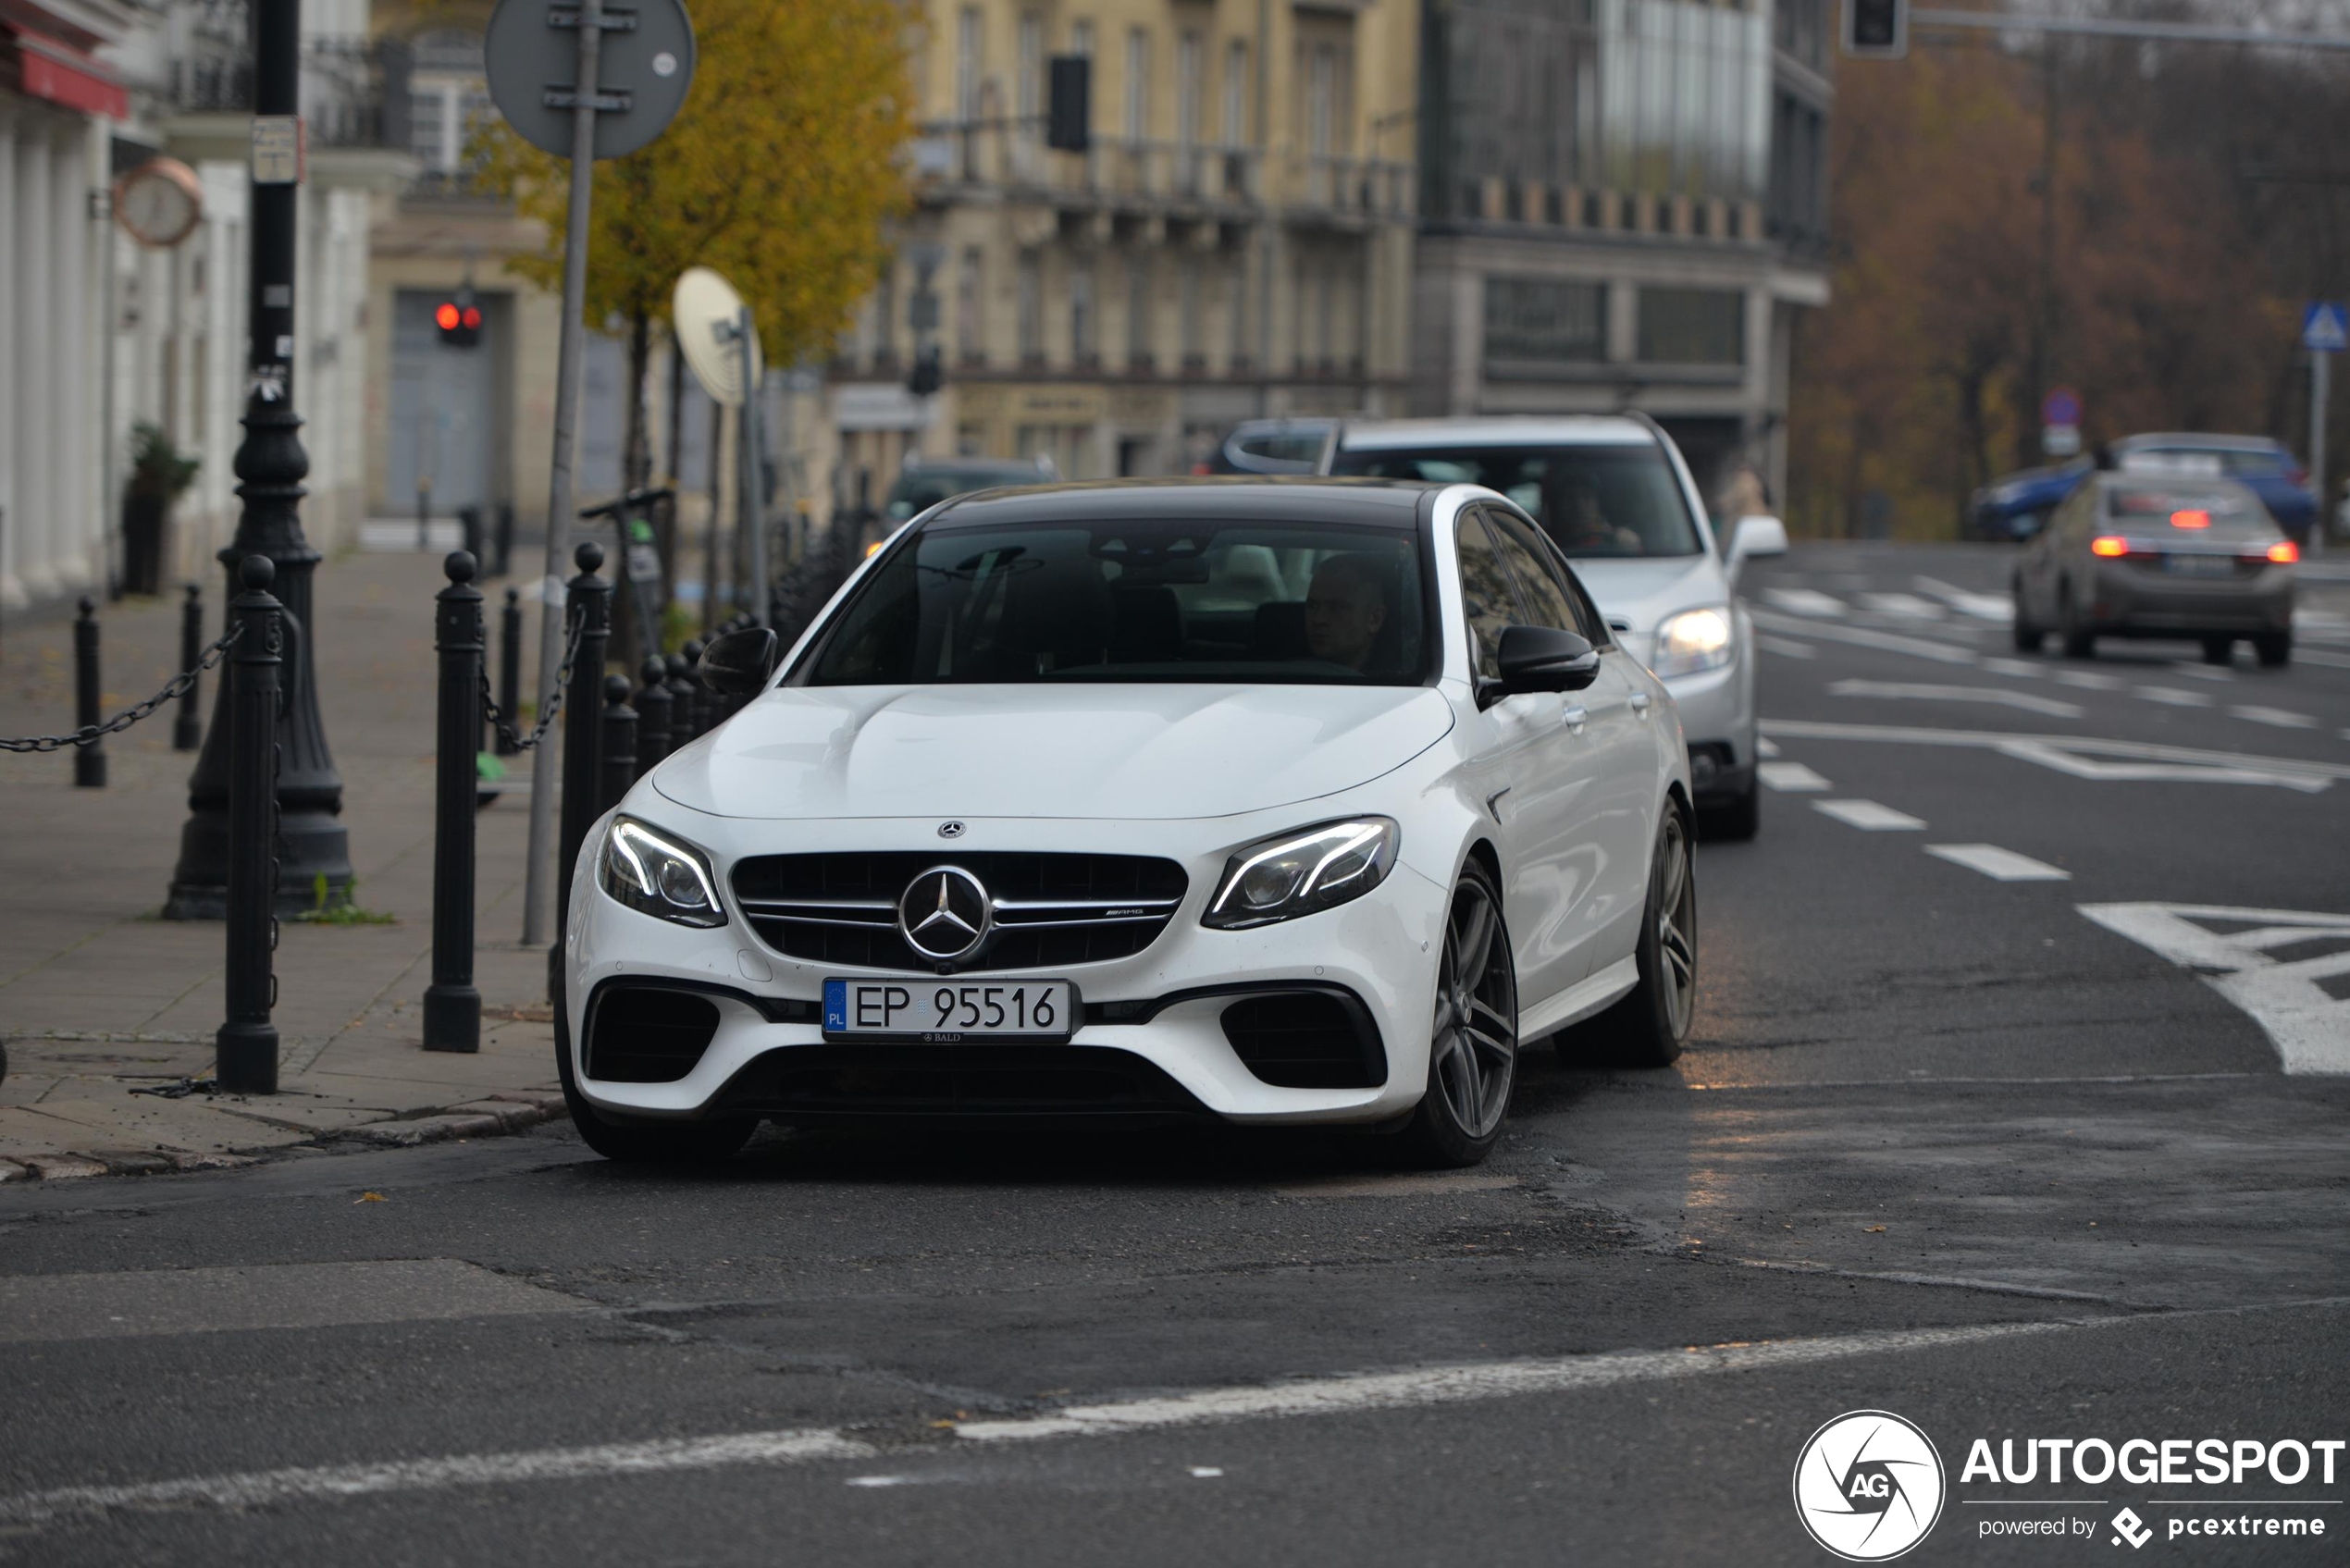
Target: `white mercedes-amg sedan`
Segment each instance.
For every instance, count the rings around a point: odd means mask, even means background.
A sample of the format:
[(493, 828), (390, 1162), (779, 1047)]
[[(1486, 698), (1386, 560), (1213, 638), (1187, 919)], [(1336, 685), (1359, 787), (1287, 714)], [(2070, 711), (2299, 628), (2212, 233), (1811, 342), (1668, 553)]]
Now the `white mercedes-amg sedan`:
[(717, 638), (702, 659), (705, 683), (753, 698), (729, 722), (656, 765), (588, 836), (566, 926), (559, 1065), (576, 1126), (591, 1146), (614, 1158), (717, 1157), (737, 1150), (761, 1120), (809, 1124), (898, 1117), (1350, 1123), (1392, 1132), (1416, 1162), (1473, 1165), (1493, 1147), (1507, 1112), (1521, 1043), (1577, 1026), (1561, 1049), (1654, 1065), (1675, 1058), (1690, 1029), (1697, 964), (1688, 762), (1673, 698), (1612, 635), (1559, 550), (1517, 506), (1478, 486), (1330, 479), (1205, 480), (1055, 486), (964, 495), (930, 509), (863, 565), (785, 658), (763, 627)]

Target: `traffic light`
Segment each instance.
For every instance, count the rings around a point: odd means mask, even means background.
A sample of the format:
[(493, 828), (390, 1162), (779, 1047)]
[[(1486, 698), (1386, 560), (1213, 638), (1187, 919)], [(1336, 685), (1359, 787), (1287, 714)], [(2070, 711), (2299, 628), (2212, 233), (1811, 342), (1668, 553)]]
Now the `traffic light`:
[(465, 287), (453, 297), (443, 301), (435, 309), (434, 319), (440, 342), (445, 346), (468, 350), (477, 345), (483, 316), (471, 289)]
[(908, 383), (909, 392), (918, 397), (926, 397), (937, 393), (943, 386), (943, 369), (940, 350), (934, 344), (921, 351), (912, 364)]
[(1054, 56), (1049, 62), (1046, 144), (1049, 148), (1082, 153), (1088, 151), (1090, 144), (1090, 58), (1086, 56)]
[(1841, 44), (1844, 54), (1851, 57), (1898, 59), (1907, 56), (1909, 0), (1844, 0)]

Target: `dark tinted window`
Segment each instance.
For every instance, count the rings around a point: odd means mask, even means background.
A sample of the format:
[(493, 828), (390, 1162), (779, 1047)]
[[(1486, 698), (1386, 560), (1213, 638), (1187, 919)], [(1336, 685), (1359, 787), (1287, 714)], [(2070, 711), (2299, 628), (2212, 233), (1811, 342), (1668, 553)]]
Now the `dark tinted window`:
[(1498, 512), (1483, 512), (1488, 527), (1505, 559), (1519, 589), (1522, 602), (1532, 624), (1568, 632), (1582, 632), (1567, 592), (1555, 577), (1543, 551), (1523, 522)]
[(1334, 473), (1480, 484), (1498, 491), (1537, 518), (1567, 557), (1695, 556), (1702, 548), (1678, 482), (1661, 448), (1645, 443), (1626, 446), (1384, 449), (1344, 451), (1335, 453)]
[(1458, 525), (1456, 550), (1462, 583), (1465, 618), (1467, 623), (1475, 665), (1479, 678), (1499, 679), (1498, 645), (1503, 629), (1521, 618), (1510, 575), (1476, 508), (1462, 512)]
[(913, 685), (1083, 680), (1383, 684), (1418, 684), (1428, 662), (1427, 612), (1417, 537), (1412, 532), (1330, 524), (1119, 522), (931, 526), (887, 554), (835, 618), (804, 674), (810, 685)]

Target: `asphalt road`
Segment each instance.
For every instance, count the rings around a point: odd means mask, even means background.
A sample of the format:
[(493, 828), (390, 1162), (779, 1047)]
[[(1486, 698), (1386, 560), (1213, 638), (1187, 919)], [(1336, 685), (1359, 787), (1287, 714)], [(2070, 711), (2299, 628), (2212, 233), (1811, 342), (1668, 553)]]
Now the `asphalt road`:
[[(1700, 852), (1702, 1002), (1696, 1043), (1674, 1071), (1614, 1072), (1529, 1054), (1506, 1144), (1476, 1173), (1397, 1176), (1362, 1139), (1198, 1132), (1066, 1138), (769, 1133), (724, 1169), (691, 1174), (607, 1167), (562, 1129), (472, 1144), (298, 1158), (232, 1172), (0, 1191), (0, 1562), (75, 1563), (1820, 1563), (1790, 1490), (1804, 1439), (1843, 1412), (1894, 1411), (1931, 1437), (1948, 1474), (1941, 1516), (1909, 1562), (2341, 1562), (2350, 1463), (2233, 1480), (1984, 1476), (1966, 1463), (1976, 1441), (2350, 1438), (2350, 579), (2310, 583), (2295, 666), (2206, 670), (2184, 645), (2122, 647), (2091, 663), (2014, 658), (1998, 614), (2000, 549), (1816, 546), (1752, 574), (1775, 768), (1761, 838)], [(2275, 1518), (2325, 1536), (2250, 1534)], [(2062, 1520), (2065, 1538), (2007, 1532)]]

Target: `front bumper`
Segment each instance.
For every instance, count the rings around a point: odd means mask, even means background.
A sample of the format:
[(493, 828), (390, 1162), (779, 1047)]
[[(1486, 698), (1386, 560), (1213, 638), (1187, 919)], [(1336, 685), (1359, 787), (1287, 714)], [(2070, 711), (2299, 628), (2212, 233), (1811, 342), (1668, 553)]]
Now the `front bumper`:
[(1745, 652), (1750, 645), (1741, 635), (1741, 655), (1722, 668), (1664, 680), (1678, 711), (1690, 759), (1692, 793), (1701, 806), (1739, 797), (1753, 787), (1756, 758), (1750, 658)]
[[(1242, 932), (1211, 931), (1198, 922), (1232, 849), (1268, 834), (1342, 813), (1310, 806), (1234, 819), (1147, 823), (971, 819), (958, 845), (940, 845), (934, 821), (757, 821), (705, 816), (665, 802), (642, 815), (710, 853), (728, 907), (728, 924), (702, 930), (629, 910), (603, 892), (594, 872), (603, 826), (591, 833), (575, 872), (564, 965), (566, 1017), (581, 1021), (565, 1043), (581, 1093), (596, 1107), (630, 1117), (688, 1118), (732, 1112), (813, 1121), (883, 1115), (1056, 1114), (1213, 1115), (1231, 1120), (1268, 1123), (1381, 1121), (1407, 1110), (1423, 1093), (1440, 933), (1450, 885), (1413, 866), (1408, 826), (1405, 856), (1372, 893), (1332, 910)], [(733, 901), (731, 866), (748, 855), (849, 849), (927, 851), (950, 863), (956, 850), (1166, 855), (1182, 864), (1190, 883), (1174, 918), (1152, 945), (1128, 958), (1018, 971), (971, 970), (953, 977), (959, 985), (998, 977), (1070, 979), (1079, 988), (1085, 1017), (1067, 1044), (926, 1044), (917, 1040), (827, 1040), (817, 1019), (825, 978), (884, 978), (917, 985), (936, 976), (799, 960), (764, 944)], [(1354, 1088), (1296, 1087), (1268, 1082), (1243, 1060), (1223, 1021), (1236, 1000), (1303, 986), (1353, 997), (1376, 1035), (1383, 1078)], [(598, 1078), (591, 1006), (613, 986), (696, 991), (716, 1013), (715, 1027), (689, 1069), (667, 1082)]]

